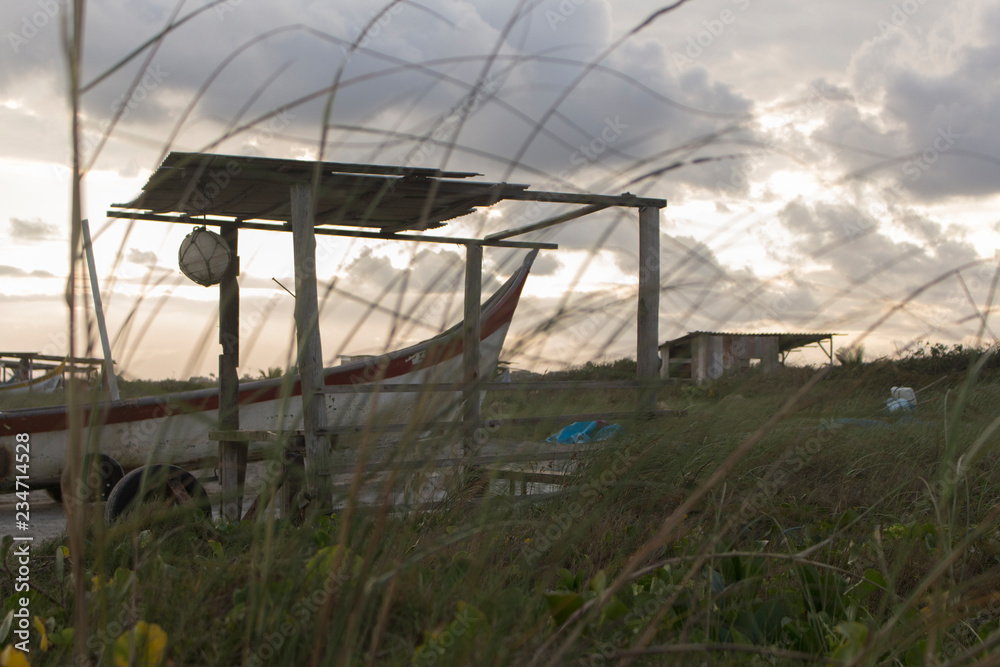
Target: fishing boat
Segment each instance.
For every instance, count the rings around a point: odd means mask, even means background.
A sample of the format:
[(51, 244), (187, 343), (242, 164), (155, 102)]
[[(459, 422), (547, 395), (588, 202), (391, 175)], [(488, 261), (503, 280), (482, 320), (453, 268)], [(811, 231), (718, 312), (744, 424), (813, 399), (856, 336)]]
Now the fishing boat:
[[(218, 444), (210, 439), (210, 431), (218, 427), (219, 389), (212, 388), (130, 400), (108, 401), (83, 407), (82, 423), (88, 425), (84, 442), (96, 443), (102, 462), (102, 482), (109, 488), (126, 472), (153, 463), (200, 469), (218, 460)], [(68, 446), (69, 412), (66, 406), (0, 412), (0, 492), (14, 491), (22, 452), (29, 451), (31, 489), (44, 488), (58, 492)], [(463, 322), (432, 338), (382, 356), (324, 369), (323, 384), (328, 387), (385, 384), (461, 383), (463, 376)], [(460, 409), (461, 391), (428, 393), (415, 391), (384, 392), (359, 391), (324, 395), (327, 423), (334, 428), (453, 419)], [(302, 428), (301, 383), (296, 376), (241, 383), (239, 393), (241, 429), (286, 433)], [(492, 376), (523, 287), (537, 250), (531, 252), (504, 285), (481, 306), (480, 378)], [(264, 443), (250, 443), (250, 458), (259, 457), (268, 448)], [(31, 446), (18, 448), (26, 440)]]
[(7, 395), (27, 392), (31, 391), (48, 392), (53, 392), (61, 386), (62, 382), (62, 374), (65, 368), (65, 362), (61, 362), (58, 366), (44, 374), (36, 378), (30, 378), (26, 380), (15, 378), (3, 384), (0, 384), (0, 393)]

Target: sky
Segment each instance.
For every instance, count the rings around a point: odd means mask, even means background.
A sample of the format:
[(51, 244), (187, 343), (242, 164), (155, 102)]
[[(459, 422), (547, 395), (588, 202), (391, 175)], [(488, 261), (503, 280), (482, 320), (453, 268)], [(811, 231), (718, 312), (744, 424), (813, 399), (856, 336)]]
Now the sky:
[[(127, 377), (161, 378), (211, 374), (217, 366), (217, 289), (196, 286), (177, 270), (177, 249), (190, 227), (106, 218), (110, 205), (131, 200), (169, 150), (316, 159), (326, 119), (325, 160), (476, 171), (484, 180), (531, 184), (532, 189), (607, 194), (632, 193), (669, 200), (661, 215), (661, 341), (695, 330), (837, 332), (836, 346), (864, 343), (867, 358), (896, 355), (924, 341), (970, 344), (994, 342), (1000, 208), (1000, 1), (850, 0), (805, 3), (788, 0), (688, 0), (672, 8), (659, 2), (430, 0), (389, 4), (317, 0), (196, 2), (100, 0), (86, 3), (80, 104), (85, 212), (93, 231), (97, 268), (116, 362)], [(2, 350), (65, 354), (70, 202), (70, 108), (62, 32), (66, 0), (9, 0), (0, 6), (0, 128), (0, 301), (4, 320)], [(638, 240), (636, 211), (613, 209), (523, 237), (560, 245), (541, 254), (528, 283), (503, 356), (517, 367), (538, 371), (634, 354)], [(461, 318), (461, 248), (325, 237), (318, 240), (323, 356), (384, 352), (428, 337)], [(292, 336), (292, 297), (277, 284), (292, 285), (291, 236), (246, 231), (241, 234), (241, 374), (289, 364)], [(439, 233), (479, 237), (563, 212), (568, 207), (507, 202), (452, 221)], [(524, 251), (486, 249), (484, 292), (496, 287), (519, 264)], [(806, 350), (790, 357), (794, 363), (817, 363), (819, 352)], [(394, 327), (390, 311), (408, 313), (407, 325)]]

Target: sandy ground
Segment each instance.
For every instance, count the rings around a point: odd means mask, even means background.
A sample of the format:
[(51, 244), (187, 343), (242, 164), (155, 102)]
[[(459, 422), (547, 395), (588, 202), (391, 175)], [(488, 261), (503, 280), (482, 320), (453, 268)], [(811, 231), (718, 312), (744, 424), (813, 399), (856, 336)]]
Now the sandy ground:
[[(28, 498), (30, 518), (28, 530), (20, 530), (17, 526), (17, 504), (21, 500), (14, 494), (0, 494), (0, 535), (32, 536), (35, 542), (53, 539), (64, 535), (66, 530), (65, 515), (62, 504), (52, 500), (45, 491), (30, 491)], [(244, 510), (265, 484), (264, 475), (266, 471), (263, 464), (249, 464), (247, 468), (247, 488), (246, 495), (250, 498), (244, 500)], [(219, 491), (218, 482), (203, 480), (206, 491), (213, 499)], [(201, 479), (214, 476), (214, 471), (210, 470), (192, 471), (195, 476)], [(95, 507), (95, 519), (103, 519), (103, 504)], [(213, 501), (213, 514), (218, 516), (218, 503)]]
[(33, 537), (35, 542), (47, 540), (61, 536), (65, 531), (65, 518), (61, 504), (55, 502), (43, 491), (31, 491), (28, 496), (29, 510), (29, 525), (27, 530), (19, 530), (16, 525), (17, 515), (16, 503), (21, 501), (13, 494), (0, 495), (0, 535), (28, 536)]

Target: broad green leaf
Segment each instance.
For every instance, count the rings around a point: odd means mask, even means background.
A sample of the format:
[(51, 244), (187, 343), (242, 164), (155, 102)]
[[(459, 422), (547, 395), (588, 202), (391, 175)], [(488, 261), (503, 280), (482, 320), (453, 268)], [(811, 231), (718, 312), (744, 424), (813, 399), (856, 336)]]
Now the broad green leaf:
[(220, 542), (213, 540), (208, 540), (208, 543), (212, 550), (213, 554), (215, 558), (220, 559), (224, 558), (224, 553), (222, 544)]
[(62, 546), (56, 549), (55, 556), (55, 574), (57, 581), (62, 582), (64, 578), (65, 570), (65, 559), (69, 553), (68, 547)]
[(5, 641), (12, 625), (14, 611), (12, 608), (7, 614), (2, 622), (0, 622), (0, 643)]
[(341, 545), (334, 545), (319, 550), (309, 560), (306, 567), (306, 574), (307, 578), (315, 580), (316, 578), (333, 576), (339, 579), (347, 579), (347, 573), (356, 577), (360, 572), (364, 564), (360, 557), (353, 554)]
[(607, 576), (604, 570), (602, 569), (595, 574), (590, 583), (590, 589), (599, 594), (603, 592), (607, 587)]
[(844, 641), (833, 651), (832, 656), (837, 661), (849, 662), (861, 654), (863, 650), (868, 637), (868, 627), (864, 624), (852, 621), (846, 621), (836, 625), (835, 629), (837, 633), (844, 637)]
[(551, 615), (557, 626), (562, 626), (574, 612), (578, 610), (584, 603), (584, 599), (579, 593), (564, 591), (550, 591), (545, 593), (545, 599)]
[(869, 568), (864, 572), (864, 578), (855, 585), (850, 591), (851, 596), (858, 600), (862, 600), (877, 592), (890, 589), (883, 576), (876, 570)]

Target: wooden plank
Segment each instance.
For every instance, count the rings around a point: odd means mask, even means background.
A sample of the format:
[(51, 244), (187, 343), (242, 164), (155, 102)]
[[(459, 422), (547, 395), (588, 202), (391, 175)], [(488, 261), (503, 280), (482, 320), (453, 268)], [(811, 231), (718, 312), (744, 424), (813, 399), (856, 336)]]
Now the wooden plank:
[[(490, 392), (559, 390), (603, 390), (638, 389), (651, 385), (633, 381), (530, 381), (503, 383), (491, 381), (479, 385), (478, 390)], [(376, 393), (439, 392), (455, 392), (464, 390), (465, 384), (436, 383), (418, 384), (385, 384), (332, 385), (324, 386), (318, 391), (327, 394)], [(660, 386), (657, 381), (651, 386)]]
[(265, 486), (249, 507), (243, 517), (243, 521), (254, 521), (259, 513), (265, 511), (268, 506), (275, 496), (283, 487), (288, 475), (287, 469), (283, 466), (277, 478)]
[(184, 505), (190, 503), (192, 499), (183, 484), (180, 480), (172, 477), (167, 478), (167, 484), (173, 495), (175, 500), (178, 505)]
[[(218, 415), (219, 429), (232, 431), (240, 429), (239, 408), (239, 380), (238, 375), (239, 353), (239, 285), (238, 228), (233, 222), (221, 226), (221, 236), (231, 250), (231, 262), (220, 283), (219, 290), (219, 341), (223, 350), (219, 360), (219, 406)], [(219, 469), (221, 492), (220, 516), (226, 521), (239, 521), (242, 515), (242, 496), (246, 473), (248, 443), (237, 441), (219, 441), (220, 454)]]
[(307, 487), (318, 501), (321, 508), (331, 506), (333, 493), (328, 489), (328, 471), (331, 453), (328, 439), (319, 432), (327, 426), (324, 398), (315, 391), (322, 386), (323, 370), (321, 341), (318, 323), (318, 307), (316, 273), (316, 245), (313, 221), (313, 207), (311, 189), (308, 184), (295, 184), (290, 187), (295, 283), (295, 317), (297, 340), (297, 365), (302, 387), (303, 427), (305, 434), (305, 474)]
[[(339, 236), (380, 240), (392, 240), (461, 245), (475, 242), (490, 247), (520, 248), (531, 249), (557, 249), (559, 244), (521, 241), (481, 241), (477, 239), (458, 237), (449, 237), (420, 234), (388, 234), (380, 232), (319, 227), (314, 230), (317, 235)], [(106, 216), (117, 218), (197, 225), (218, 226), (228, 220), (193, 218), (180, 216), (109, 210)], [(281, 224), (257, 223), (240, 220), (236, 224), (242, 229), (249, 229), (261, 231), (290, 232), (290, 226)]]
[[(660, 252), (659, 207), (645, 206), (639, 209), (639, 282), (637, 312), (637, 381), (653, 383), (659, 375), (658, 328), (660, 285)], [(656, 410), (657, 395), (656, 390), (646, 390), (639, 395), (638, 410)]]
[(61, 362), (65, 361), (72, 364), (87, 365), (99, 365), (103, 364), (103, 360), (98, 358), (78, 357), (71, 357), (55, 355), (47, 355), (25, 352), (0, 352), (0, 358), (12, 358), (16, 359), (27, 358), (34, 360), (51, 361)]
[(521, 417), (502, 420), (501, 424), (520, 425), (551, 422), (563, 422), (570, 423), (578, 421), (590, 421), (603, 420), (607, 421), (618, 420), (649, 419), (659, 417), (682, 417), (687, 416), (687, 410), (657, 410), (646, 410), (611, 412), (581, 413), (575, 414), (552, 416)]
[[(552, 422), (556, 424), (578, 421), (647, 419), (662, 417), (687, 417), (687, 410), (639, 410), (637, 411), (605, 412), (539, 416), (482, 421), (481, 425), (520, 425)], [(431, 422), (391, 424), (379, 424), (373, 427), (365, 426), (334, 426), (323, 429), (319, 433), (330, 434), (346, 434), (372, 432), (381, 433), (416, 431), (439, 428), (465, 429), (464, 422), (448, 421), (433, 421)]]
[[(290, 520), (296, 524), (302, 523), (303, 515), (299, 502), (303, 482), (307, 473), (306, 462), (301, 453), (301, 448), (305, 447), (305, 436), (299, 436), (289, 440), (289, 449), (285, 451), (281, 475), (283, 480), (280, 490), (280, 501), (279, 510), (282, 518)], [(327, 484), (328, 488), (324, 491), (330, 494), (330, 504), (332, 507), (332, 500), (333, 488)]]
[(511, 466), (491, 466), (487, 465), (478, 468), (490, 474), (491, 478), (512, 480), (512, 482), (533, 483), (541, 483), (557, 485), (568, 484), (573, 478), (575, 473), (555, 471), (536, 471), (519, 469)]
[(481, 245), (471, 243), (466, 246), (466, 257), (464, 297), (463, 348), (463, 381), (466, 386), (463, 392), (463, 413), (465, 454), (473, 450), (475, 433), (480, 423), (480, 404), (479, 400), (480, 364), (481, 296), (483, 250)]
[(506, 200), (534, 201), (591, 205), (596, 204), (604, 204), (610, 206), (616, 206), (638, 208), (645, 207), (662, 208), (667, 205), (667, 200), (641, 197), (627, 193), (620, 195), (603, 195), (572, 193), (564, 193), (524, 190), (522, 191), (504, 191), (502, 198)]
[(272, 431), (262, 430), (209, 430), (208, 439), (212, 441), (260, 442), (276, 443), (280, 441), (280, 434)]

